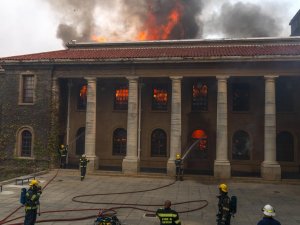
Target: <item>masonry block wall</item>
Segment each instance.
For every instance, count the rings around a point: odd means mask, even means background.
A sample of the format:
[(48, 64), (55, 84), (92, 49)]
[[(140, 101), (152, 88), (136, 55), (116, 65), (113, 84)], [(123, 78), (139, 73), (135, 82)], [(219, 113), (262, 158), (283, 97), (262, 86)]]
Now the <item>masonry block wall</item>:
[[(2, 106), (1, 115), (1, 135), (2, 143), (1, 147), (6, 153), (8, 157), (19, 156), (20, 144), (18, 141), (18, 131), (23, 128), (30, 127), (33, 131), (33, 153), (32, 157), (39, 158), (47, 158), (47, 152), (46, 152), (49, 130), (50, 121), (51, 89), (51, 80), (52, 72), (51, 68), (47, 67), (44, 68), (40, 66), (36, 68), (34, 67), (11, 67), (7, 66), (4, 73), (1, 76), (1, 87), (0, 94), (1, 98), (0, 105)], [(23, 73), (29, 73), (34, 75), (35, 79), (35, 89), (34, 87), (35, 98), (34, 103), (26, 105), (20, 103), (20, 80)]]

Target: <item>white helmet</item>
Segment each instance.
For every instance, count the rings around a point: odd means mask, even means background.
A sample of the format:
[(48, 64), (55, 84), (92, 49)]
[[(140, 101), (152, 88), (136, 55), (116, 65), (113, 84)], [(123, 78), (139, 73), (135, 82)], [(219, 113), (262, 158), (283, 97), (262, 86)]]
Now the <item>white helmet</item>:
[(271, 217), (275, 216), (275, 209), (270, 205), (268, 204), (264, 206), (262, 210), (264, 215)]

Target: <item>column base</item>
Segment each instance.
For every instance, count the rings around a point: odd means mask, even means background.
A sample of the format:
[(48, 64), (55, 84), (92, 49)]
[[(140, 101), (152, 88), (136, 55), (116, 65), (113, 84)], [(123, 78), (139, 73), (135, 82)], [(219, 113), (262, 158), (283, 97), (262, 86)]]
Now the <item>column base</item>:
[(99, 166), (98, 160), (99, 160), (97, 156), (88, 156), (87, 154), (86, 158), (90, 161), (87, 164), (87, 172), (92, 172), (96, 170), (98, 170), (98, 164)]
[(215, 160), (214, 165), (214, 176), (215, 178), (228, 179), (231, 177), (231, 166), (229, 161), (219, 161)]
[(168, 160), (167, 165), (167, 175), (170, 176), (174, 176), (176, 175), (176, 171), (175, 160)]
[(280, 165), (276, 162), (266, 162), (264, 161), (261, 165), (261, 175), (263, 179), (272, 181), (281, 180), (281, 169)]
[(122, 166), (122, 172), (125, 174), (137, 174), (139, 172), (140, 168), (140, 163), (137, 157), (133, 158), (130, 158), (126, 157), (123, 159)]

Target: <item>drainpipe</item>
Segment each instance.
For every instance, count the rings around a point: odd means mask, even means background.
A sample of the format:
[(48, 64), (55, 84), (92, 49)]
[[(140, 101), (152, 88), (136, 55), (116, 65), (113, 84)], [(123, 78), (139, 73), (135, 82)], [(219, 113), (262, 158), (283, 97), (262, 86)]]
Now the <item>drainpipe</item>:
[(139, 87), (138, 106), (139, 104), (138, 113), (138, 160), (140, 160), (141, 148), (141, 96), (142, 82), (139, 82)]
[(70, 108), (71, 92), (72, 80), (68, 80), (68, 97), (67, 114), (67, 120), (66, 137), (66, 144), (68, 147), (68, 151), (66, 159), (66, 164), (68, 164), (68, 156), (70, 148), (69, 143), (70, 145)]

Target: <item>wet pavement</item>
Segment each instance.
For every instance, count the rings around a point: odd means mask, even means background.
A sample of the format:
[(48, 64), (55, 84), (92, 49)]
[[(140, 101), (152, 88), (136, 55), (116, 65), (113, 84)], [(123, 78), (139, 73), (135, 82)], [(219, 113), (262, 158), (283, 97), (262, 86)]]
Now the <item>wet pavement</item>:
[[(211, 225), (216, 224), (217, 201), (218, 187), (219, 182), (208, 176), (194, 176), (188, 177), (183, 181), (173, 182), (171, 178), (164, 175), (145, 174), (138, 176), (124, 176), (120, 173), (101, 172), (88, 175), (84, 181), (80, 181), (79, 170), (60, 170), (58, 174), (47, 186), (43, 191), (41, 198), (41, 215), (37, 218), (42, 221), (59, 220), (78, 219), (91, 216), (91, 218), (78, 221), (67, 221), (45, 222), (40, 224), (85, 225), (93, 225), (99, 208), (116, 208), (117, 216), (122, 224), (133, 225), (159, 225), (158, 218), (150, 216), (167, 199), (172, 201), (172, 208), (179, 212), (188, 211), (179, 215), (183, 225)], [(240, 179), (232, 179), (227, 182), (230, 196), (234, 195), (238, 196), (238, 210), (236, 215), (232, 220), (232, 225), (256, 225), (262, 216), (261, 208), (266, 204), (270, 204), (276, 208), (276, 218), (284, 225), (300, 225), (300, 180), (272, 183), (259, 179), (243, 178)], [(3, 185), (3, 190), (0, 194), (0, 221), (5, 218), (20, 206), (19, 200), (21, 188), (29, 185), (15, 185), (13, 181), (11, 183)], [(55, 175), (56, 170), (36, 177), (44, 187)], [(24, 216), (25, 215), (23, 206), (5, 221)], [(191, 210), (205, 206), (205, 201), (193, 202), (175, 205), (177, 203), (197, 200), (208, 200), (208, 205), (200, 210), (193, 211)], [(89, 195), (98, 194), (93, 196), (84, 196), (75, 199), (86, 203), (75, 202), (71, 199), (79, 195)], [(22, 222), (24, 218), (20, 218), (3, 224), (11, 224)], [(130, 208), (117, 208), (123, 204), (133, 204)], [(120, 193), (122, 192), (133, 192), (124, 194), (99, 195), (110, 193)], [(76, 211), (56, 212), (62, 210), (78, 210)], [(139, 192), (142, 190), (151, 190), (144, 192)], [(167, 187), (155, 189), (163, 186)]]

